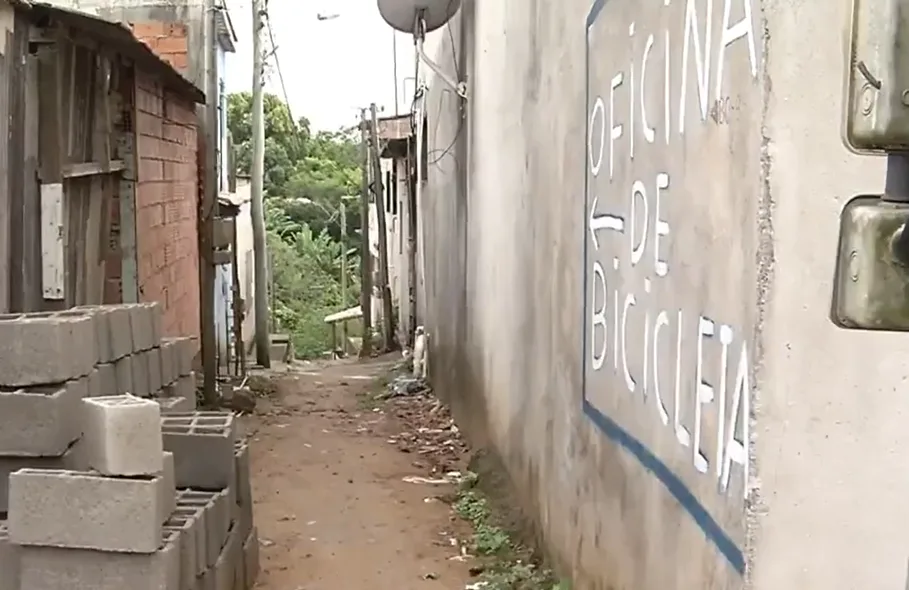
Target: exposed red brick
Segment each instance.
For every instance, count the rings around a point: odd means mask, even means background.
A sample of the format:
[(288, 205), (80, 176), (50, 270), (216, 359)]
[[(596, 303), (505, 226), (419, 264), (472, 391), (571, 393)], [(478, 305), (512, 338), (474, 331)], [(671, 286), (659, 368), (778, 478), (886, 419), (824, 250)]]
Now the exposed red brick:
[(164, 333), (170, 336), (185, 335), (198, 336), (200, 332), (199, 297), (199, 258), (197, 240), (197, 196), (199, 192), (199, 178), (197, 173), (198, 137), (194, 103), (162, 89), (152, 78), (137, 74), (136, 89), (137, 114), (136, 118), (138, 170), (136, 204), (137, 258), (140, 301), (158, 301), (164, 309)]

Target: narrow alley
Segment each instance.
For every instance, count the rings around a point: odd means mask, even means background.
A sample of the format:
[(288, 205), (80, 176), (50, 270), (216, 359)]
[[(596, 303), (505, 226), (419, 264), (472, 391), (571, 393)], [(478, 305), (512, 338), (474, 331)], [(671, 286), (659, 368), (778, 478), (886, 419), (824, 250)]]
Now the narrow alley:
[[(293, 364), (291, 369), (271, 372), (273, 389), (259, 400), (259, 409), (245, 421), (251, 445), (254, 506), (259, 533), (261, 569), (258, 588), (271, 590), (394, 589), (461, 590), (470, 583), (469, 563), (459, 557), (459, 546), (468, 533), (466, 524), (453, 516), (449, 505), (437, 498), (452, 493), (454, 486), (420, 483), (438, 476), (461, 459), (455, 446), (442, 444), (428, 453), (418, 453), (416, 427), (433, 418), (424, 414), (408, 424), (367, 401), (377, 382), (394, 361)], [(443, 419), (447, 437), (451, 438), (447, 419)]]

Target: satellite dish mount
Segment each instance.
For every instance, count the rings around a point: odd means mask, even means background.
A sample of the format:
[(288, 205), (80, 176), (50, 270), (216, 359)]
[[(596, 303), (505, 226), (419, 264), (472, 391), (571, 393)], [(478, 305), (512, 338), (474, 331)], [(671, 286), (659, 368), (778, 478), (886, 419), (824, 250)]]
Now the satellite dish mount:
[[(420, 60), (436, 74), (442, 81), (456, 92), (458, 96), (463, 99), (467, 99), (467, 87), (466, 82), (453, 79), (437, 64), (427, 55), (424, 49), (424, 41), (427, 28), (425, 19), (423, 17), (423, 9), (416, 13), (413, 31), (414, 40), (417, 54)], [(453, 46), (452, 51), (456, 50)]]
[(420, 60), (463, 99), (467, 99), (467, 86), (465, 82), (452, 78), (425, 53), (424, 42), (426, 33), (440, 28), (449, 22), (460, 7), (460, 0), (377, 0), (379, 11), (383, 18), (393, 29), (413, 35), (417, 55)]

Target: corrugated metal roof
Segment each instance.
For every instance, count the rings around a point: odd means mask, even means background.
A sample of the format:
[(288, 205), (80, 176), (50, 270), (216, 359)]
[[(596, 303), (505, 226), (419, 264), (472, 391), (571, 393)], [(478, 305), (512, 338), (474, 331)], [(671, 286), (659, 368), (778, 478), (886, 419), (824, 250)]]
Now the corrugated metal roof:
[(120, 23), (109, 21), (97, 16), (71, 9), (31, 0), (10, 0), (13, 5), (25, 9), (33, 19), (49, 19), (78, 30), (97, 41), (102, 46), (113, 49), (132, 60), (143, 71), (159, 76), (165, 84), (174, 90), (200, 104), (205, 102), (204, 92), (156, 54), (146, 45), (135, 37), (130, 29)]

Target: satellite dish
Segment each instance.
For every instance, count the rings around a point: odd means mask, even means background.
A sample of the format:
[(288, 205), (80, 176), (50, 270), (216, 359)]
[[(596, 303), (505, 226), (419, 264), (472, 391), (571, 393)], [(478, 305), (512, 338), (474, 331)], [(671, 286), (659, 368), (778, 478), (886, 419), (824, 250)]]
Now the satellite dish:
[[(399, 31), (412, 34), (419, 34), (435, 30), (445, 25), (456, 14), (460, 7), (460, 0), (377, 0), (379, 12), (385, 21), (393, 28)], [(418, 20), (422, 20), (423, 31), (418, 31), (415, 26)]]

